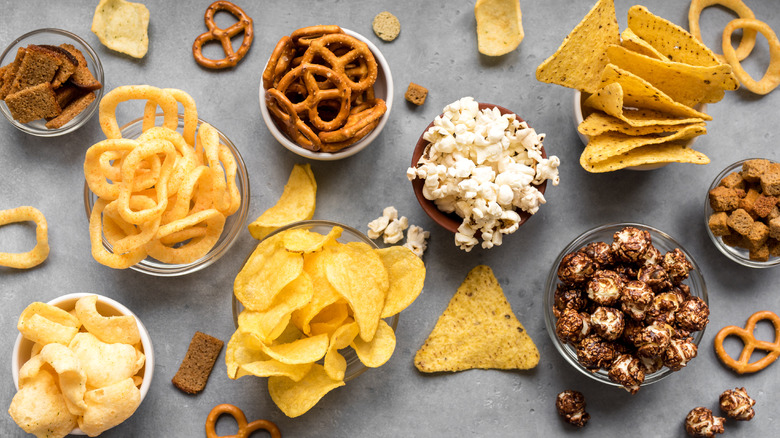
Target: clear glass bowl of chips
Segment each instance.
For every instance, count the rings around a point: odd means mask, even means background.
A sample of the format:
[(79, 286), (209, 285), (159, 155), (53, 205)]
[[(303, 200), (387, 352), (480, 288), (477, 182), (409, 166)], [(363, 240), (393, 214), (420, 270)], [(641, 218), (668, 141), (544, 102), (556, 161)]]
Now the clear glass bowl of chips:
[[(674, 239), (664, 232), (644, 224), (632, 223), (615, 223), (600, 226), (586, 231), (577, 237), (563, 249), (554, 262), (546, 282), (544, 300), (545, 324), (549, 335), (556, 349), (566, 362), (583, 375), (610, 386), (622, 388), (621, 385), (609, 379), (607, 370), (602, 369), (592, 371), (581, 364), (578, 360), (577, 350), (571, 345), (562, 341), (556, 334), (556, 319), (553, 309), (556, 289), (561, 282), (557, 274), (558, 267), (565, 256), (570, 253), (575, 252), (592, 242), (602, 242), (611, 243), (615, 233), (626, 227), (633, 227), (649, 232), (652, 240), (652, 245), (663, 254), (679, 247), (693, 267), (689, 273), (689, 277), (682, 282), (690, 287), (690, 295), (700, 298), (708, 304), (707, 288), (699, 267), (691, 254)], [(673, 373), (671, 369), (665, 366), (657, 371), (646, 375), (641, 387), (660, 381)], [(704, 334), (705, 329), (692, 333), (693, 343), (698, 346)]]
[[(280, 233), (289, 230), (302, 229), (326, 235), (335, 227), (341, 227), (343, 231), (338, 241), (342, 243), (357, 242), (362, 242), (368, 245), (373, 249), (378, 249), (376, 243), (356, 229), (349, 226), (332, 221), (324, 220), (308, 220), (289, 224), (274, 231), (263, 239), (267, 239)], [(370, 369), (361, 362), (356, 353), (350, 346), (338, 351), (343, 355), (346, 360), (347, 366), (344, 377), (344, 381), (350, 381)], [(234, 293), (232, 299), (233, 319), (236, 329), (239, 329), (238, 318), (244, 307), (241, 302), (237, 299)], [(397, 329), (399, 318), (397, 314), (384, 320), (394, 331)]]
[[(76, 302), (80, 299), (87, 296), (97, 296), (96, 310), (105, 317), (130, 315), (135, 318), (141, 339), (141, 351), (145, 357), (145, 363), (137, 375), (143, 378), (139, 389), (142, 403), (148, 393), (153, 378), (155, 361), (155, 357), (151, 338), (146, 328), (138, 316), (122, 304), (110, 298), (98, 294), (88, 293), (73, 293), (60, 296), (46, 303), (72, 313), (75, 308)], [(12, 356), (12, 377), (17, 392), (19, 388), (19, 372), (21, 368), (31, 357), (34, 346), (34, 342), (24, 337), (20, 333), (15, 340)], [(71, 435), (87, 435), (77, 427), (70, 432)]]
[[(44, 28), (29, 32), (17, 38), (8, 45), (0, 56), (0, 67), (13, 63), (19, 48), (26, 47), (31, 44), (38, 45), (49, 45), (58, 46), (64, 43), (72, 45), (82, 53), (87, 62), (87, 67), (96, 80), (105, 86), (103, 66), (97, 54), (87, 42), (76, 34), (65, 30), (53, 28)], [(4, 101), (0, 101), (0, 110), (13, 126), (25, 133), (40, 137), (53, 137), (63, 135), (75, 131), (85, 124), (96, 112), (104, 92), (104, 86), (94, 91), (95, 99), (82, 111), (71, 120), (59, 128), (50, 129), (45, 126), (47, 122), (44, 118), (27, 123), (22, 123), (14, 119), (8, 107)]]
[[(230, 249), (244, 226), (247, 218), (250, 195), (249, 178), (245, 164), (239, 151), (229, 138), (215, 127), (219, 135), (220, 143), (228, 147), (232, 153), (237, 165), (236, 184), (241, 195), (241, 204), (238, 210), (234, 214), (227, 216), (223, 230), (217, 242), (207, 254), (200, 258), (191, 262), (178, 264), (165, 263), (148, 256), (140, 262), (129, 268), (136, 271), (155, 276), (177, 276), (189, 274), (205, 268), (214, 263)], [(136, 139), (143, 131), (143, 119), (139, 118), (129, 122), (120, 128), (123, 138)], [(87, 218), (90, 217), (93, 205), (98, 200), (85, 181), (84, 188), (84, 200)], [(178, 131), (182, 131), (184, 126), (184, 115), (178, 114)], [(103, 240), (103, 246), (111, 252), (111, 246), (104, 235)], [(163, 114), (157, 114), (156, 126), (162, 125)], [(198, 119), (198, 126), (206, 121)], [(186, 241), (175, 246), (183, 245)]]

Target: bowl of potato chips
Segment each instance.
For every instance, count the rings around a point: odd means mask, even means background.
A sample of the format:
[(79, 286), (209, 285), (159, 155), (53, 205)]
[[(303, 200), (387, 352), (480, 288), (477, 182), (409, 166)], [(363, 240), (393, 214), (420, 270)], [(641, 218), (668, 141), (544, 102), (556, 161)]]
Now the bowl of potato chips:
[(149, 334), (141, 321), (127, 308), (113, 299), (95, 294), (75, 293), (59, 297), (46, 303), (36, 302), (29, 305), (20, 315), (18, 326), (20, 333), (15, 343), (12, 358), (12, 373), (17, 393), (12, 400), (9, 412), (14, 420), (25, 432), (37, 434), (47, 432), (46, 436), (61, 437), (68, 434), (96, 436), (106, 430), (116, 426), (132, 415), (148, 393), (154, 372), (154, 352)]
[(380, 249), (365, 235), (353, 228), (332, 221), (311, 220), (294, 223), (276, 230), (263, 239), (246, 261), (234, 283), (233, 308), (236, 331), (228, 343), (226, 358), (228, 376), (233, 379), (250, 375), (268, 378), (269, 393), (278, 407), (289, 417), (301, 416), (328, 393), (371, 368), (379, 367), (389, 360), (395, 348), (395, 329), (398, 323), (398, 313), (412, 303), (422, 290), (425, 274), (424, 263), (407, 248), (396, 246)]
[[(157, 236), (164, 231), (167, 235), (140, 246), (143, 252), (136, 257), (141, 260), (133, 263), (134, 251), (120, 250), (117, 254), (117, 244), (124, 240), (145, 234), (144, 225), (132, 226), (129, 231), (118, 215), (103, 201), (102, 220), (102, 235), (94, 236), (103, 245), (97, 249), (104, 256), (100, 259), (110, 263), (115, 260), (118, 264), (110, 267), (129, 267), (137, 271), (156, 276), (176, 276), (192, 273), (211, 265), (229, 250), (244, 225), (247, 217), (250, 193), (248, 175), (245, 164), (238, 150), (228, 137), (202, 120), (197, 118), (197, 128), (208, 126), (210, 131), (218, 140), (219, 152), (205, 153), (203, 160), (212, 166), (219, 164), (222, 170), (220, 174), (223, 181), (220, 193), (227, 199), (225, 209), (216, 214), (213, 206), (207, 207), (214, 185), (206, 174), (206, 164), (193, 166), (188, 175), (180, 177), (180, 192), (171, 198), (158, 226)], [(123, 139), (135, 139), (145, 134), (144, 119), (140, 118), (130, 122), (119, 128)], [(99, 150), (93, 167), (102, 166), (105, 172), (118, 172), (119, 161), (111, 158), (110, 151)], [(94, 207), (101, 198), (89, 187), (89, 178), (84, 187), (84, 200), (88, 218), (94, 214)], [(178, 131), (185, 130), (186, 116), (178, 114)], [(158, 127), (164, 122), (162, 114), (157, 114), (155, 120)], [(96, 179), (108, 179), (107, 173), (99, 174)], [(165, 230), (178, 223), (182, 224), (177, 229)], [(183, 213), (171, 218), (178, 209)], [(179, 198), (191, 201), (181, 203)], [(174, 171), (170, 179), (176, 179)], [(208, 216), (208, 212), (214, 213), (214, 217)], [(93, 241), (93, 256), (96, 251)]]

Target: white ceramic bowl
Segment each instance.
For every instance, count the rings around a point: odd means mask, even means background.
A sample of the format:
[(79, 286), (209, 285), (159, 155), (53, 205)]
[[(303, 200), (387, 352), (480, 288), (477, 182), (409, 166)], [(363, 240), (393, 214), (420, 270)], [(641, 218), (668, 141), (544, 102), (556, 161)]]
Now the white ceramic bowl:
[(323, 161), (339, 160), (356, 154), (364, 149), (378, 137), (388, 120), (392, 107), (394, 91), (394, 86), (389, 65), (377, 47), (367, 38), (349, 29), (341, 28), (345, 33), (360, 40), (368, 46), (377, 61), (378, 69), (377, 79), (374, 85), (375, 97), (385, 100), (387, 108), (385, 113), (374, 130), (364, 138), (352, 145), (334, 153), (324, 152), (316, 152), (303, 148), (293, 141), (283, 132), (277, 126), (267, 107), (265, 100), (265, 92), (261, 80), (259, 88), (259, 104), (263, 119), (270, 132), (285, 148), (302, 157)]
[(42, 137), (53, 137), (73, 132), (85, 124), (97, 110), (105, 88), (104, 75), (102, 64), (97, 54), (85, 40), (69, 31), (52, 28), (45, 28), (32, 31), (17, 38), (7, 46), (0, 56), (0, 66), (4, 66), (13, 62), (17, 52), (18, 48), (27, 46), (31, 44), (40, 44), (59, 45), (65, 43), (71, 44), (81, 52), (87, 61), (88, 67), (92, 75), (104, 86), (95, 91), (96, 99), (83, 111), (59, 129), (49, 129), (45, 127), (46, 120), (41, 119), (24, 124), (14, 119), (4, 101), (0, 101), (0, 111), (17, 129), (32, 135)]
[[(55, 298), (47, 303), (68, 311), (73, 310), (77, 301), (82, 297), (94, 295), (98, 296), (97, 309), (103, 316), (113, 316), (130, 315), (135, 318), (140, 334), (142, 347), (145, 358), (145, 364), (140, 373), (143, 379), (140, 389), (142, 403), (148, 392), (152, 381), (154, 369), (154, 352), (151, 339), (147, 330), (139, 318), (125, 306), (110, 298), (101, 295), (89, 293), (72, 293)], [(32, 348), (34, 343), (19, 334), (14, 345), (11, 368), (14, 384), (17, 392), (19, 388), (18, 382), (20, 369), (30, 358)], [(87, 435), (78, 428), (74, 428), (70, 435)]]

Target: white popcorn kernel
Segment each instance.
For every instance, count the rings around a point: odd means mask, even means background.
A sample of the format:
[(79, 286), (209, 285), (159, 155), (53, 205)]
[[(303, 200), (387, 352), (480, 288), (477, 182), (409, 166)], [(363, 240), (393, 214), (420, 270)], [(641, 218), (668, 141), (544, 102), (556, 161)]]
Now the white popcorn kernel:
[(387, 225), (384, 231), (384, 236), (383, 241), (387, 244), (395, 244), (403, 238), (403, 232), (408, 226), (408, 219), (404, 216), (393, 220)]
[(407, 235), (407, 240), (403, 246), (411, 250), (416, 255), (421, 258), (427, 248), (427, 240), (431, 233), (422, 229), (422, 228), (415, 225), (411, 225), (408, 230)]
[(533, 182), (534, 184), (538, 185), (547, 180), (551, 180), (553, 185), (556, 186), (559, 184), (559, 179), (558, 168), (560, 164), (560, 160), (557, 156), (553, 156), (550, 158), (541, 160), (537, 165), (537, 175)]

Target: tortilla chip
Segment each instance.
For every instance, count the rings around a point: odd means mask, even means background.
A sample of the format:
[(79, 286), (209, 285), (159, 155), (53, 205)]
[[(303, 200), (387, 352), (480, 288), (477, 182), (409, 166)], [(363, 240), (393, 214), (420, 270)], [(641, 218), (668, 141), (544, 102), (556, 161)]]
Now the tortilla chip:
[(524, 33), (522, 25), (522, 18), (519, 0), (477, 0), (474, 8), (474, 12), (477, 25), (478, 49), (480, 53), (490, 56), (500, 56), (508, 53), (517, 48), (524, 38)]
[(487, 369), (529, 369), (535, 367), (539, 360), (539, 353), (534, 343), (514, 314), (497, 280), (489, 267), (482, 265), (473, 268), (451, 300), (447, 308), (439, 318), (431, 334), (417, 353), (414, 360), (415, 366), (423, 372), (457, 371), (476, 368)]
[(698, 125), (690, 125), (670, 135), (661, 136), (655, 135), (633, 136), (620, 133), (605, 133), (597, 136), (591, 137), (589, 142), (582, 154), (580, 160), (581, 164), (585, 169), (587, 164), (592, 164), (605, 161), (612, 157), (618, 156), (640, 147), (649, 145), (666, 143), (678, 140), (688, 140), (700, 135), (706, 134), (706, 128)]
[(536, 77), (539, 81), (561, 85), (565, 87), (572, 88), (591, 93), (595, 92), (600, 86), (601, 73), (608, 61), (605, 53), (606, 47), (612, 44), (619, 44), (620, 40), (618, 23), (615, 15), (614, 0), (600, 0), (564, 40), (562, 44), (555, 53), (544, 61), (536, 70)]
[(636, 5), (629, 9), (628, 16), (628, 27), (637, 35), (646, 41), (670, 60), (677, 62), (700, 66), (715, 66), (721, 64), (713, 52), (689, 33), (682, 28), (669, 21), (650, 13), (646, 6)]
[(686, 146), (684, 142), (673, 142), (664, 144), (644, 146), (628, 152), (598, 163), (582, 165), (586, 171), (594, 173), (600, 173), (618, 170), (628, 167), (651, 164), (677, 162), (681, 163), (708, 164), (710, 161), (707, 156)]
[(620, 34), (621, 43), (620, 44), (627, 49), (652, 58), (662, 60), (668, 60), (668, 58), (662, 54), (646, 41), (637, 36), (631, 29), (627, 28)]
[(690, 126), (696, 126), (705, 127), (705, 122), (677, 125), (661, 125), (633, 126), (622, 120), (599, 111), (592, 113), (579, 124), (578, 131), (582, 134), (588, 136), (596, 136), (608, 132), (619, 132), (631, 136), (635, 136), (675, 132)]

